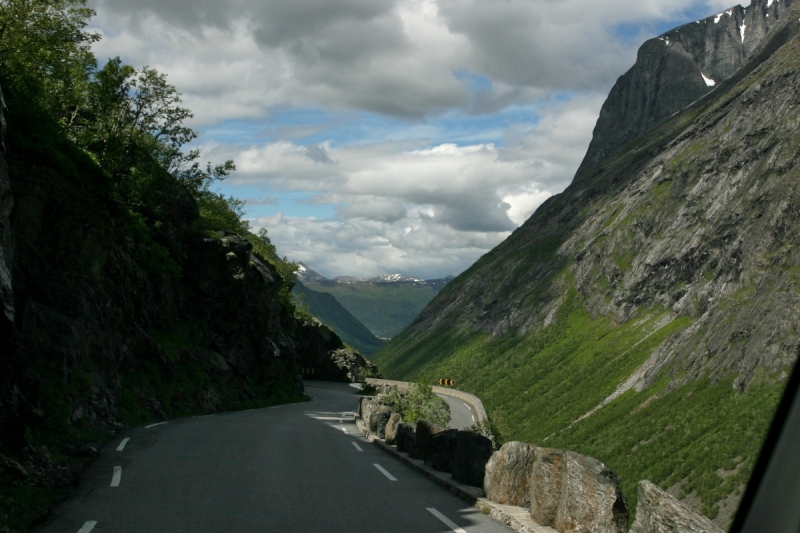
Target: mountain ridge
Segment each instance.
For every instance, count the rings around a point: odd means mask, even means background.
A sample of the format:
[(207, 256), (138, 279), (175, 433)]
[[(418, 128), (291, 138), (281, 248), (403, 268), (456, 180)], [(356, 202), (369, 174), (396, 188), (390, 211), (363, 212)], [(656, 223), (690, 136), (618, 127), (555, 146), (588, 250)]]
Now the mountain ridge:
[(300, 262), (297, 277), (307, 289), (317, 292), (330, 294), (352, 315), (369, 329), (372, 335), (384, 341), (396, 335), (408, 326), (429, 301), (454, 277), (450, 276), (439, 279), (423, 280), (400, 274), (389, 274), (368, 279), (350, 276), (338, 276), (333, 279), (328, 279), (314, 271), (306, 265)]
[(758, 48), (763, 38), (777, 23), (791, 5), (793, 0), (753, 0), (747, 8), (738, 5), (695, 22), (685, 24), (648, 40), (639, 48), (635, 65), (617, 80), (601, 109), (590, 144), (574, 179), (579, 180), (593, 167), (598, 165), (613, 152), (712, 90), (715, 85), (731, 76)]
[(334, 331), (344, 342), (367, 357), (384, 345), (386, 342), (374, 336), (371, 331), (342, 306), (332, 294), (311, 290), (298, 279), (292, 290), (293, 294), (299, 298), (297, 306), (307, 308), (308, 312)]
[[(676, 113), (581, 171), (566, 191), (547, 200), (518, 230), (449, 284), (430, 303), (408, 329), (372, 357), (389, 379), (432, 379), (439, 375), (454, 376), (465, 390), (480, 395), (490, 412), (509, 423), (512, 438), (575, 450), (598, 458), (620, 473), (628, 500), (636, 500), (632, 479), (648, 479), (677, 494), (694, 495), (693, 505), (724, 527), (730, 520), (785, 380), (798, 355), (800, 256), (793, 245), (800, 238), (798, 174), (800, 54), (797, 5), (792, 5), (737, 70)], [(721, 480), (717, 471), (737, 472)]]

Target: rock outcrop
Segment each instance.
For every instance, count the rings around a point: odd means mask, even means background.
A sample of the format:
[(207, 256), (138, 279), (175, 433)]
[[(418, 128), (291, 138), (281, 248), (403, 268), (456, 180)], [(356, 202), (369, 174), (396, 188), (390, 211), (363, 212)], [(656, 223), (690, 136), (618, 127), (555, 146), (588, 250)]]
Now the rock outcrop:
[(666, 492), (647, 480), (641, 480), (638, 485), (638, 501), (635, 520), (629, 533), (723, 533), (723, 530), (714, 524), (704, 516), (695, 512)]
[(316, 319), (300, 319), (296, 327), (295, 343), (301, 366), (307, 373), (303, 376), (309, 380), (335, 381), (352, 383), (356, 381), (360, 372), (364, 369), (371, 375), (380, 377), (377, 368), (360, 354), (349, 348), (344, 347), (342, 341), (332, 330)]
[(483, 487), (486, 466), (493, 453), (492, 441), (487, 437), (471, 431), (458, 431), (456, 439), (456, 450), (452, 473), (453, 479), (461, 483), (478, 487)]
[(458, 429), (448, 429), (433, 435), (427, 454), (424, 460), (425, 464), (439, 471), (453, 473), (456, 450)]
[(626, 501), (620, 489), (617, 475), (596, 459), (571, 452), (544, 448), (536, 448), (530, 483), (531, 518), (541, 525), (553, 527), (561, 533), (575, 532), (586, 533), (623, 533), (627, 532), (628, 509)]
[(710, 91), (719, 83), (729, 78), (755, 51), (763, 39), (792, 5), (792, 0), (753, 0), (747, 8), (738, 5), (713, 16), (681, 26), (648, 41), (641, 46), (634, 66), (617, 80), (602, 108), (593, 133), (592, 141), (577, 173), (576, 180), (582, 179), (616, 151)]
[(385, 439), (386, 435), (386, 427), (393, 412), (391, 408), (383, 405), (380, 405), (372, 411), (368, 420), (370, 431), (376, 434), (380, 439)]
[(398, 451), (406, 453), (411, 453), (416, 444), (416, 424), (402, 422), (397, 426), (396, 444)]
[(399, 427), (403, 422), (401, 415), (398, 413), (392, 413), (386, 425), (385, 432), (385, 440), (387, 444), (392, 445), (397, 444), (397, 439)]
[[(319, 358), (327, 356), (343, 381), (363, 362), (324, 327), (304, 328), (280, 297), (285, 284), (274, 265), (256, 252), (248, 238), (226, 231), (212, 231), (203, 224), (197, 203), (185, 187), (164, 176), (155, 179), (134, 211), (114, 193), (115, 185), (87, 154), (68, 141), (47, 114), (17, 93), (6, 92), (8, 132), (0, 146), (0, 299), (0, 448), (3, 467), (17, 472), (12, 483), (51, 488), (67, 486), (101, 443), (124, 427), (159, 419), (303, 399), (299, 344)], [(0, 479), (3, 495), (25, 493), (7, 485), (5, 474)], [(102, 442), (84, 442), (89, 434)]]
[(513, 441), (503, 444), (499, 450), (493, 453), (485, 468), (485, 474), (483, 486), (485, 497), (495, 502), (507, 505), (523, 507), (530, 507), (530, 483), (534, 462), (534, 446), (523, 442)]
[(432, 445), (433, 436), (441, 432), (446, 429), (432, 423), (424, 420), (420, 420), (416, 422), (415, 441), (410, 453), (411, 457), (423, 460), (429, 455)]

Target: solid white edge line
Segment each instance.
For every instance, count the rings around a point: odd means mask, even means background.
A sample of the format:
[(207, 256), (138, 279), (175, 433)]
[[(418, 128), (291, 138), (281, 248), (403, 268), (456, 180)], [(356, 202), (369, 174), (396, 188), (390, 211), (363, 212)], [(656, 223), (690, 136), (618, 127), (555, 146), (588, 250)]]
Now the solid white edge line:
[(145, 426), (145, 429), (149, 429), (150, 428), (169, 423), (166, 421), (162, 422), (152, 424)]
[(115, 466), (110, 486), (113, 487), (117, 487), (120, 485), (121, 477), (121, 466)]
[(356, 449), (360, 452), (363, 452), (363, 450), (356, 442), (352, 441), (351, 442)]
[(393, 481), (397, 481), (397, 479), (393, 476), (381, 466), (379, 464), (375, 463), (373, 465), (390, 480)]
[(130, 439), (131, 438), (124, 438), (116, 449), (116, 451), (120, 452), (123, 451), (123, 450)]
[(97, 521), (88, 521), (84, 523), (84, 524), (78, 532), (79, 533), (89, 533), (93, 530), (97, 523)]
[(466, 531), (461, 528), (436, 509), (434, 508), (426, 508), (427, 510), (442, 522), (449, 527), (456, 533), (466, 533)]

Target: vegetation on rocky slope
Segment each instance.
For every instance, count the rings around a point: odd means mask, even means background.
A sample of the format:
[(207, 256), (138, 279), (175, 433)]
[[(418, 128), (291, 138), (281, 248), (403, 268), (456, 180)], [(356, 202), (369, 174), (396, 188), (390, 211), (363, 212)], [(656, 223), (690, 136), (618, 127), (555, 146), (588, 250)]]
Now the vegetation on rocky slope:
[[(295, 266), (280, 258), (265, 232), (251, 233), (238, 201), (213, 192), (211, 185), (234, 169), (233, 162), (200, 164), (199, 153), (182, 149), (196, 134), (182, 122), (191, 115), (165, 76), (151, 69), (136, 70), (113, 58), (100, 67), (88, 47), (97, 37), (83, 31), (92, 13), (80, 0), (12, 0), (0, 3), (0, 80), (5, 96), (0, 157), (0, 349), (0, 531), (25, 531), (67, 493), (82, 469), (110, 437), (125, 427), (173, 417), (304, 400), (298, 376), (305, 360), (331, 363), (330, 380), (365, 365), (363, 358), (344, 348), (339, 338), (327, 328), (296, 319), (291, 291)], [(331, 362), (329, 354), (337, 349), (343, 369)]]
[(449, 375), (507, 421), (511, 438), (570, 449), (599, 458), (622, 476), (626, 497), (636, 503), (635, 483), (646, 478), (670, 489), (724, 526), (728, 523), (799, 348), (800, 282), (798, 158), (796, 148), (800, 142), (800, 47), (797, 5), (792, 7), (739, 71), (704, 97), (617, 152), (562, 193), (544, 203), (522, 227), (441, 291), (410, 328), (372, 357), (389, 379), (421, 379)]

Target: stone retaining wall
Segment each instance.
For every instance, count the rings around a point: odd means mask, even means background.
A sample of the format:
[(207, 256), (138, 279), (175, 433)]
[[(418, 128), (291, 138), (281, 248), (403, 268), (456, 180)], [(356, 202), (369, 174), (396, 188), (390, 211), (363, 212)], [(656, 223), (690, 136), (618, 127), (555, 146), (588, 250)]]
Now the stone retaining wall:
[[(489, 439), (474, 432), (442, 428), (425, 421), (410, 424), (403, 422), (400, 416), (374, 398), (362, 398), (359, 403), (358, 414), (370, 431), (388, 444), (395, 443), (399, 452), (409, 453), (409, 457), (423, 461), (425, 466), (441, 472), (449, 472), (455, 483), (483, 488), (487, 501), (505, 509), (503, 515), (529, 516), (531, 523), (516, 530), (533, 531), (554, 531), (560, 533), (628, 533), (629, 510), (616, 474), (597, 459), (568, 451), (541, 447), (521, 442), (508, 442), (495, 452)], [(647, 480), (639, 482), (637, 516), (629, 533), (722, 533), (721, 529)], [(508, 519), (503, 521), (509, 525), (520, 521)]]

